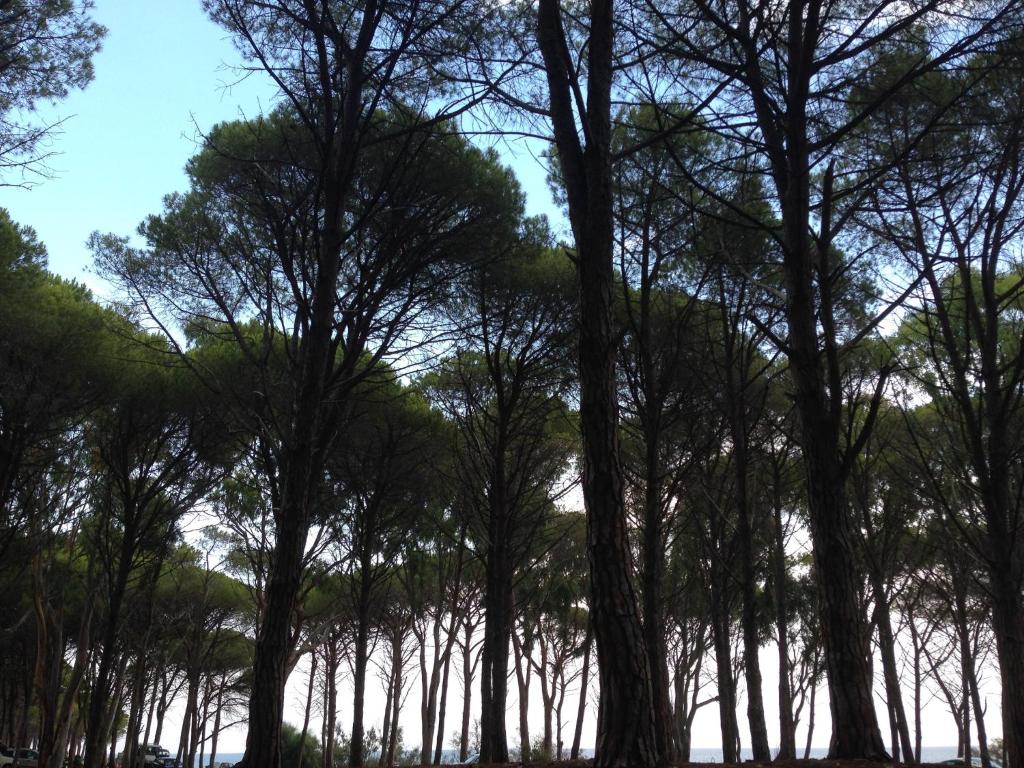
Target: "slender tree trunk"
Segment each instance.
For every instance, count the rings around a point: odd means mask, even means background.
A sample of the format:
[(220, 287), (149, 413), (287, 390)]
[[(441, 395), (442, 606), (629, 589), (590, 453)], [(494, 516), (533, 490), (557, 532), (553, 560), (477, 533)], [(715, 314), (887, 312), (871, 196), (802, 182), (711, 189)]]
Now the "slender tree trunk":
[(325, 725), (327, 733), (324, 743), (324, 758), (325, 768), (334, 768), (335, 762), (335, 740), (337, 717), (337, 674), (340, 661), (338, 643), (339, 639), (337, 633), (333, 631), (328, 636), (326, 667), (326, 684), (327, 708)]
[(110, 681), (118, 654), (116, 648), (121, 618), (121, 608), (135, 554), (136, 521), (137, 513), (130, 504), (126, 504), (124, 516), (126, 522), (113, 583), (111, 584), (97, 671), (91, 685), (87, 720), (84, 768), (101, 768), (106, 746), (106, 731), (104, 727), (105, 712), (114, 689)]
[(815, 724), (815, 707), (817, 687), (817, 682), (812, 680), (809, 704), (808, 719), (808, 727), (803, 758), (804, 760), (808, 760), (810, 756), (813, 735)]
[(561, 659), (558, 675), (559, 687), (558, 699), (555, 708), (555, 715), (556, 725), (555, 730), (556, 758), (559, 762), (563, 760), (563, 742), (562, 738), (563, 708), (565, 698), (566, 688), (564, 677), (564, 666), (565, 660)]
[(593, 631), (592, 624), (588, 615), (587, 631), (585, 641), (581, 675), (581, 681), (578, 707), (573, 741), (570, 756), (571, 761), (579, 758), (581, 740), (587, 697), (589, 679), (591, 647), (593, 642)]
[(190, 767), (189, 761), (190, 736), (192, 732), (198, 700), (198, 670), (189, 670), (186, 697), (186, 708), (183, 716), (176, 759), (180, 761), (186, 768)]
[(548, 660), (549, 652), (548, 644), (542, 635), (538, 634), (538, 644), (540, 652), (540, 665), (538, 669), (538, 676), (540, 680), (543, 711), (542, 751), (541, 760), (549, 763), (553, 758), (553, 735), (552, 724), (554, 705), (554, 679), (549, 680), (548, 675), (549, 664)]
[(390, 667), (387, 678), (381, 735), (380, 756), (380, 768), (391, 768), (384, 763), (389, 748), (390, 724), (392, 701), (395, 691), (394, 687), (397, 665), (401, 663), (401, 647), (396, 651), (396, 645), (399, 634), (396, 629), (391, 635), (391, 646), (389, 650), (391, 655)]
[(296, 763), (295, 768), (302, 768), (303, 764), (303, 758), (310, 720), (315, 679), (316, 679), (318, 656), (314, 647), (311, 652), (310, 668), (307, 689), (307, 694), (304, 712), (304, 717), (298, 745)]
[(481, 763), (508, 763), (508, 752), (505, 714), (507, 698), (509, 649), (512, 632), (512, 576), (508, 548), (508, 516), (503, 497), (504, 478), (500, 467), (493, 481), (491, 508), (489, 518), (490, 539), (488, 545), (484, 602), (484, 644), (482, 661), (481, 702)]
[(433, 760), (433, 765), (440, 765), (442, 757), (449, 681), (452, 643), (456, 631), (453, 618), (453, 625), (446, 641), (446, 646), (444, 658), (436, 729), (437, 735)]
[(361, 559), (359, 591), (357, 602), (357, 623), (354, 653), (353, 696), (353, 715), (350, 744), (349, 767), (354, 768), (362, 768), (364, 761), (364, 716), (366, 677), (369, 653), (370, 603), (371, 596), (370, 569), (372, 568), (371, 553), (365, 551)]
[(527, 655), (530, 651), (524, 648), (517, 634), (514, 631), (512, 637), (515, 656), (515, 663), (518, 688), (519, 733), (520, 741), (520, 759), (524, 764), (532, 759), (528, 716), (531, 667)]
[(147, 707), (146, 723), (144, 731), (143, 744), (149, 744), (155, 706), (158, 694), (159, 682), (159, 675), (154, 674), (152, 690), (148, 698), (149, 703)]
[[(954, 614), (959, 641), (962, 676), (965, 694), (964, 709), (966, 713), (973, 706), (979, 743), (979, 754), (983, 768), (988, 768), (989, 760), (986, 731), (980, 695), (978, 689), (974, 655), (971, 645), (970, 629), (968, 624), (966, 595), (967, 587), (966, 580), (967, 576), (958, 566), (954, 566)], [(969, 740), (969, 718), (965, 718), (965, 731)]]
[(398, 751), (398, 724), (401, 707), (403, 684), (403, 666), (401, 654), (401, 634), (397, 643), (397, 664), (395, 668), (395, 689), (392, 704), (391, 731), (388, 741), (389, 747), (385, 767), (389, 768), (396, 764), (396, 755)]
[(156, 731), (154, 737), (154, 742), (159, 745), (161, 740), (165, 716), (171, 702), (169, 700), (172, 679), (163, 669), (160, 674), (161, 680), (161, 690), (156, 709)]
[(915, 729), (914, 740), (914, 762), (921, 763), (922, 737), (922, 696), (923, 676), (921, 662), (923, 650), (915, 617), (911, 615), (908, 622), (911, 635), (913, 649), (914, 709), (914, 724)]
[(785, 536), (783, 520), (783, 506), (779, 489), (781, 478), (777, 467), (773, 467), (773, 494), (774, 536), (773, 559), (775, 588), (774, 596), (779, 675), (778, 695), (780, 718), (780, 746), (777, 758), (781, 760), (796, 759), (796, 725), (793, 715), (793, 695), (790, 683), (789, 668), (788, 608), (786, 595), (787, 583), (787, 574), (785, 550)]
[[(221, 677), (216, 696), (216, 705), (213, 728), (211, 739), (211, 746), (209, 768), (214, 768), (216, 760), (223, 706), (223, 695), (226, 684), (226, 673), (221, 675)], [(298, 765), (301, 767), (301, 760)]]
[(741, 420), (734, 432), (734, 463), (736, 467), (736, 487), (737, 535), (740, 543), (742, 611), (741, 616), (748, 721), (751, 735), (753, 759), (760, 762), (771, 761), (762, 694), (762, 680), (759, 661), (759, 646), (757, 620), (755, 558), (750, 518), (750, 504), (747, 490), (748, 456), (745, 425)]
[(662, 516), (660, 449), (655, 413), (647, 415), (646, 438), (643, 543), (642, 595), (644, 640), (650, 668), (654, 714), (654, 729), (658, 755), (671, 762), (675, 754), (672, 732), (664, 616), (663, 591), (665, 552), (662, 530), (663, 523)]
[(718, 699), (724, 763), (739, 763), (739, 755), (735, 752), (738, 738), (738, 727), (736, 715), (735, 687), (732, 680), (731, 640), (729, 631), (728, 618), (722, 605), (722, 597), (712, 597), (712, 628), (716, 659), (719, 695)]
[(132, 689), (129, 708), (129, 715), (125, 737), (125, 745), (123, 753), (125, 768), (138, 766), (140, 756), (137, 753), (139, 746), (139, 732), (141, 728), (142, 712), (144, 705), (143, 701), (146, 687), (146, 679), (145, 646), (137, 652), (132, 679)]
[(468, 756), (473, 673), (472, 652), (472, 643), (473, 627), (468, 620), (464, 623), (465, 630), (463, 652), (463, 705), (460, 738), (460, 761), (464, 763)]
[(895, 655), (895, 639), (891, 623), (889, 602), (881, 574), (876, 567), (872, 566), (872, 589), (875, 606), (875, 622), (878, 628), (880, 653), (882, 661), (889, 715), (895, 743), (899, 748), (894, 748), (893, 761), (900, 761), (900, 750), (903, 756), (902, 762), (909, 763), (914, 762), (914, 755), (902, 696)]

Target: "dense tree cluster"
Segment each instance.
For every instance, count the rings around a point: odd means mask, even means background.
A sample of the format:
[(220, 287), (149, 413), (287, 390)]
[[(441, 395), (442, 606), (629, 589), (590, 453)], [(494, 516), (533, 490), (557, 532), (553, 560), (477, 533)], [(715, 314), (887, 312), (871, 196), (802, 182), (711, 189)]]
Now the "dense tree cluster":
[[(962, 751), (990, 764), (983, 679), (998, 675), (1005, 764), (1024, 767), (1024, 199), (1024, 9), (1016, 2), (662, 2), (655, 0), (513, 3), (204, 0), (208, 15), (232, 35), (248, 68), (272, 78), (280, 97), (265, 115), (213, 126), (187, 167), (188, 185), (139, 226), (138, 238), (96, 233), (89, 245), (118, 298), (108, 306), (46, 268), (46, 248), (5, 211), (0, 216), (0, 594), (0, 742), (37, 749), (44, 768), (141, 764), (140, 744), (160, 743), (169, 709), (183, 713), (176, 758), (214, 763), (223, 730), (246, 723), (245, 768), (440, 764), (448, 742), (488, 763), (579, 757), (587, 711), (597, 714), (596, 764), (650, 767), (689, 761), (696, 713), (716, 704), (725, 762), (740, 762), (742, 717), (757, 761), (809, 755), (818, 692), (830, 701), (832, 757), (920, 763), (925, 700), (948, 704)], [(0, 47), (0, 166), (38, 167), (34, 104), (87, 83), (102, 29), (88, 19), (88, 3), (0, 1), (0, 29), (21, 30)], [(547, 141), (551, 185), (568, 218), (563, 238), (545, 218), (530, 218), (515, 175), (480, 135)], [(302, 728), (284, 724), (286, 683), (297, 669), (306, 672)], [(412, 689), (419, 690), (419, 733), (399, 727)], [(766, 691), (760, 664), (769, 647), (779, 670), (777, 691)], [(530, 705), (539, 692), (543, 731), (531, 739)], [(367, 711), (374, 685), (383, 692), (383, 711)], [(766, 696), (777, 699), (778, 722), (766, 718)], [(519, 738), (507, 727), (514, 697)]]

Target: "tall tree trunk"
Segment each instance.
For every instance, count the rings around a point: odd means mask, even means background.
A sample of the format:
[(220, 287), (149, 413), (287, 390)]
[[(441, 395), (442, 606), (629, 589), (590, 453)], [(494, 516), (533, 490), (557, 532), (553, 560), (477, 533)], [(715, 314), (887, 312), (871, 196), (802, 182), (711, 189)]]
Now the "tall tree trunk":
[[(791, 95), (792, 102), (785, 123), (785, 147), (774, 173), (781, 204), (784, 248), (783, 269), (785, 283), (789, 370), (795, 388), (794, 401), (799, 416), (801, 444), (806, 477), (814, 569), (821, 605), (820, 622), (826, 666), (833, 731), (828, 755), (831, 759), (860, 758), (881, 761), (889, 760), (875, 713), (870, 670), (863, 646), (865, 619), (858, 596), (860, 583), (845, 488), (846, 473), (840, 447), (841, 386), (833, 366), (826, 384), (819, 345), (819, 321), (827, 326), (832, 324), (831, 307), (825, 299), (832, 277), (827, 261), (830, 239), (813, 247), (810, 237), (810, 176), (807, 104), (809, 75), (804, 71), (806, 47), (815, 43), (804, 36), (803, 2), (789, 8), (791, 61), (795, 70), (790, 81), (800, 91)], [(837, 341), (826, 330), (826, 347), (831, 351)], [(817, 268), (820, 278), (816, 291), (813, 276)]]
[(612, 0), (590, 0), (587, 63), (586, 104), (578, 120), (586, 126), (586, 146), (581, 145), (573, 96), (577, 67), (569, 57), (559, 0), (538, 0), (537, 40), (546, 68), (551, 121), (574, 234), (579, 295), (579, 341), (580, 421), (582, 434), (583, 494), (587, 516), (591, 603), (598, 659), (601, 696), (595, 766), (657, 766), (665, 757), (658, 752), (651, 672), (637, 598), (633, 589), (618, 433), (616, 362), (618, 335), (612, 320), (614, 226), (611, 163), (611, 95), (613, 74), (614, 14)]

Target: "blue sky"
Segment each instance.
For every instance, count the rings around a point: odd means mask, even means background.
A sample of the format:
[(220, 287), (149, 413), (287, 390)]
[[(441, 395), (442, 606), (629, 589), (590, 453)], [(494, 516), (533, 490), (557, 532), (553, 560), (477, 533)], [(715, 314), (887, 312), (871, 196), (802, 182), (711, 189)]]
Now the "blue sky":
[[(49, 163), (56, 175), (30, 189), (0, 188), (0, 206), (7, 208), (16, 222), (34, 227), (49, 251), (51, 269), (62, 275), (84, 280), (102, 295), (105, 291), (97, 279), (88, 273), (92, 258), (84, 243), (93, 230), (131, 235), (145, 215), (159, 211), (164, 194), (186, 188), (184, 163), (196, 151), (201, 134), (217, 122), (259, 113), (273, 103), (274, 91), (267, 80), (256, 75), (240, 82), (233, 68), (240, 60), (225, 32), (207, 19), (197, 0), (97, 0), (93, 17), (109, 29), (101, 53), (94, 59), (96, 77), (86, 90), (42, 111), (46, 119), (65, 119), (61, 132), (54, 136), (51, 149), (57, 153)], [(554, 212), (542, 169), (528, 153), (503, 150), (506, 162), (514, 165), (527, 191), (530, 213)]]

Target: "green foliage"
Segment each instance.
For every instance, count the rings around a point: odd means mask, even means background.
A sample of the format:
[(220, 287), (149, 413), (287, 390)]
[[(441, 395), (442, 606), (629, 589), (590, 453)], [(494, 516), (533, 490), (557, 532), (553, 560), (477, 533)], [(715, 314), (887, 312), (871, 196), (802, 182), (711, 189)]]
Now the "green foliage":
[(306, 733), (302, 750), (301, 764), (299, 760), (300, 744), (303, 740), (301, 731), (288, 723), (283, 723), (281, 737), (281, 762), (282, 768), (320, 768), (323, 761), (321, 745), (312, 733)]
[(0, 39), (5, 40), (3, 56), (0, 60), (0, 169), (23, 168), (23, 175), (43, 171), (35, 163), (46, 156), (41, 147), (51, 127), (30, 119), (40, 102), (54, 102), (67, 96), (71, 90), (84, 88), (93, 78), (92, 56), (98, 51), (106, 30), (89, 17), (93, 0), (9, 0), (0, 7)]

